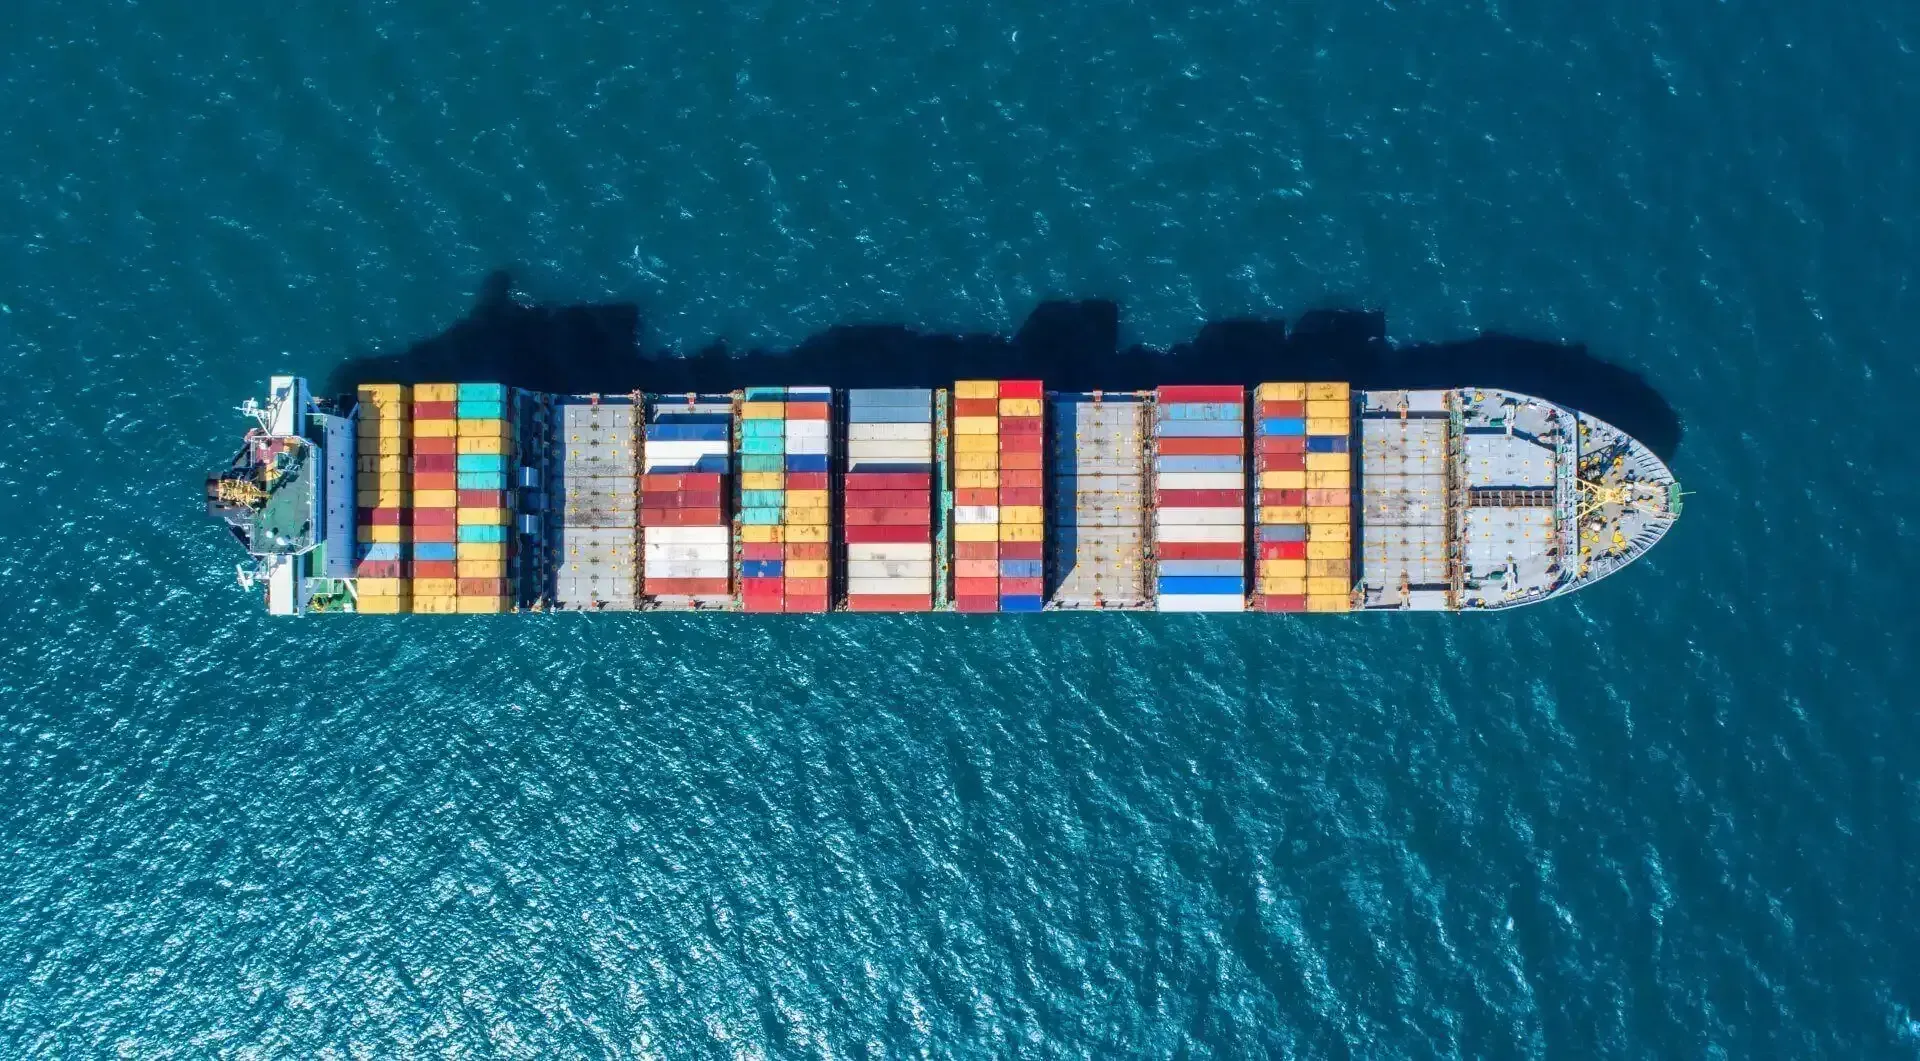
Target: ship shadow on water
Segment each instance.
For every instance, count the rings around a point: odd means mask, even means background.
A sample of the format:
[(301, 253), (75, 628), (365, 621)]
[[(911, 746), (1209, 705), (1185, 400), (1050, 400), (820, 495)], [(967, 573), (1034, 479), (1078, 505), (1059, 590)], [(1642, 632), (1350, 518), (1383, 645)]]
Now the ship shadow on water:
[(1209, 323), (1191, 340), (1165, 349), (1120, 345), (1120, 307), (1106, 299), (1040, 303), (1015, 335), (922, 333), (899, 325), (848, 325), (829, 328), (784, 351), (734, 350), (718, 342), (687, 356), (642, 350), (640, 309), (634, 304), (530, 305), (514, 300), (508, 274), (490, 275), (472, 312), (445, 331), (394, 353), (347, 360), (329, 377), (327, 393), (348, 393), (357, 383), (484, 380), (555, 393), (727, 391), (750, 385), (818, 385), (835, 387), (944, 386), (959, 378), (1041, 378), (1054, 390), (1135, 390), (1170, 383), (1253, 383), (1265, 380), (1345, 380), (1364, 390), (1476, 385), (1523, 392), (1599, 417), (1632, 435), (1669, 462), (1681, 443), (1682, 424), (1674, 408), (1640, 375), (1592, 356), (1585, 346), (1493, 334), (1457, 341), (1395, 345), (1387, 340), (1383, 312), (1321, 309), (1303, 314), (1292, 326), (1275, 319), (1235, 319)]

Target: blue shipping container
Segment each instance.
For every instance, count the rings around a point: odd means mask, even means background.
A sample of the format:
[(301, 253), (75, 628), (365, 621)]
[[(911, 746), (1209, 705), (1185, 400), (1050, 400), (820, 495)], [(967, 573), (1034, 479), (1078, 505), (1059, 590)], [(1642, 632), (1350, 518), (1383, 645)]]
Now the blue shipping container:
[(850, 409), (848, 417), (850, 423), (873, 424), (896, 423), (929, 423), (933, 420), (929, 408), (924, 406), (917, 407), (871, 407)]
[(780, 577), (783, 572), (783, 561), (775, 560), (743, 560), (741, 571), (742, 577)]
[(1284, 525), (1263, 525), (1258, 528), (1259, 540), (1265, 542), (1295, 542), (1306, 541), (1308, 537), (1308, 527), (1303, 524), (1288, 524)]
[(1038, 595), (1021, 595), (1019, 596), (1000, 596), (999, 601), (1000, 611), (1004, 613), (1037, 613), (1043, 611), (1043, 598)]
[(461, 472), (456, 474), (456, 488), (463, 490), (506, 490), (506, 476), (504, 472)]
[(789, 453), (785, 458), (785, 470), (792, 472), (819, 472), (823, 473), (828, 471), (828, 457), (824, 454), (797, 454)]
[(462, 383), (457, 385), (456, 398), (457, 402), (504, 402), (506, 397), (506, 387), (498, 383)]
[(1307, 440), (1307, 451), (1311, 453), (1348, 453), (1348, 437), (1342, 436), (1310, 435)]
[(456, 404), (456, 418), (464, 420), (495, 419), (504, 419), (506, 415), (504, 403), (496, 401), (461, 401)]
[(460, 472), (496, 472), (504, 474), (506, 470), (506, 456), (499, 454), (457, 454), (456, 470)]
[(502, 526), (460, 525), (457, 529), (457, 540), (462, 543), (503, 543), (507, 541), (508, 528)]
[(1043, 561), (1035, 559), (1001, 559), (999, 563), (999, 575), (1005, 578), (1037, 578), (1043, 576)]
[(777, 454), (766, 454), (750, 453), (740, 456), (740, 469), (743, 473), (750, 472), (778, 472), (783, 470), (783, 458)]
[(742, 433), (743, 437), (767, 437), (782, 438), (785, 434), (785, 424), (784, 420), (766, 419), (748, 419), (741, 421)]
[(785, 504), (785, 494), (783, 490), (777, 489), (747, 489), (742, 491), (741, 500), (742, 507), (760, 507), (777, 509)]
[(780, 525), (783, 509), (776, 507), (753, 507), (741, 509), (741, 522), (746, 525), (762, 525), (771, 526)]
[(1244, 582), (1240, 576), (1163, 576), (1158, 579), (1158, 593), (1163, 596), (1176, 595), (1244, 595)]
[(785, 399), (786, 389), (778, 387), (750, 387), (745, 388), (744, 399), (748, 401), (780, 401)]
[(1305, 434), (1305, 420), (1301, 418), (1270, 418), (1259, 421), (1259, 429), (1261, 434), (1269, 436), (1295, 436)]
[(424, 542), (415, 544), (413, 559), (421, 561), (453, 561), (457, 559), (457, 549), (455, 543), (437, 542)]

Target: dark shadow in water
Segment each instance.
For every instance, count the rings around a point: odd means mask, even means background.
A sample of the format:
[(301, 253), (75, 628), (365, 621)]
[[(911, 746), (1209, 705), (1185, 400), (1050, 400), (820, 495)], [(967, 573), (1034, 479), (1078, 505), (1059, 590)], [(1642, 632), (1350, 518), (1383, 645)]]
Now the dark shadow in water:
[(1385, 339), (1384, 315), (1376, 311), (1322, 310), (1305, 313), (1290, 329), (1278, 319), (1234, 319), (1206, 324), (1192, 340), (1166, 349), (1119, 346), (1119, 306), (1105, 299), (1041, 303), (1015, 335), (924, 334), (896, 325), (835, 326), (786, 351), (733, 351), (717, 343), (686, 357), (640, 349), (640, 309), (632, 303), (561, 306), (526, 305), (513, 299), (510, 276), (503, 272), (489, 276), (473, 312), (443, 333), (413, 344), (398, 354), (351, 359), (329, 376), (327, 393), (341, 394), (367, 381), (486, 380), (555, 393), (725, 391), (749, 385), (819, 385), (836, 387), (943, 386), (958, 378), (1035, 377), (1057, 390), (1144, 389), (1167, 383), (1252, 383), (1264, 380), (1345, 380), (1362, 389), (1442, 387), (1470, 384), (1528, 393), (1597, 416), (1637, 437), (1665, 460), (1673, 458), (1683, 431), (1677, 412), (1639, 375), (1594, 357), (1585, 346), (1497, 335), (1456, 341), (1395, 346)]

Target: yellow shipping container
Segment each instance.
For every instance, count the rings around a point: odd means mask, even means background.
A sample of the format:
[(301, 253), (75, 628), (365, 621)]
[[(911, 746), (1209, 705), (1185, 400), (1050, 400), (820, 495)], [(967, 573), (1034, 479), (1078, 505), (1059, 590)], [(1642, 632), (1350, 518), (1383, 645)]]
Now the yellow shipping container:
[(502, 560), (461, 559), (456, 561), (456, 573), (458, 578), (482, 578), (497, 579), (506, 577), (506, 562)]
[(828, 510), (823, 506), (801, 507), (790, 503), (784, 515), (784, 525), (795, 527), (803, 526), (824, 525), (828, 522)]
[(358, 404), (358, 417), (361, 422), (390, 421), (404, 422), (409, 416), (409, 407), (403, 404), (362, 403)]
[(485, 419), (458, 419), (452, 422), (456, 425), (457, 437), (482, 437), (503, 439), (512, 437), (512, 425), (510, 420), (487, 418)]
[(955, 435), (997, 435), (999, 430), (999, 417), (981, 416), (959, 416), (953, 420)]
[(380, 457), (405, 456), (411, 451), (406, 437), (384, 437), (376, 439), (363, 439), (359, 441), (359, 450)]
[(1350, 454), (1344, 453), (1311, 453), (1306, 453), (1306, 466), (1308, 471), (1348, 470), (1350, 466)]
[[(825, 543), (829, 541), (829, 528), (824, 522), (819, 524), (790, 526), (782, 528), (768, 528), (777, 531), (784, 532), (784, 541), (791, 543)], [(777, 537), (768, 540), (777, 542), (783, 540)]]
[(504, 526), (511, 522), (508, 509), (495, 507), (478, 507), (476, 508), (461, 508), (456, 510), (456, 523), (462, 525)]
[(456, 448), (458, 454), (487, 455), (510, 455), (514, 449), (512, 439), (503, 437), (488, 437), (462, 436), (457, 439)]
[(1031, 543), (1044, 541), (1044, 527), (1040, 523), (1004, 525), (999, 528), (999, 540), (1004, 542)]
[(1263, 559), (1259, 561), (1258, 574), (1262, 577), (1304, 577), (1308, 574), (1307, 561), (1303, 559)]
[(785, 420), (786, 403), (777, 401), (748, 401), (741, 404), (741, 418), (746, 419), (762, 419)]
[(1307, 611), (1322, 613), (1344, 613), (1352, 611), (1350, 594), (1343, 593), (1337, 596), (1331, 595), (1310, 595), (1307, 600)]
[(462, 614), (496, 614), (505, 613), (510, 610), (510, 598), (502, 596), (497, 597), (491, 596), (480, 597), (470, 596), (457, 597), (457, 613)]
[(457, 594), (457, 578), (425, 578), (414, 580), (415, 594), (419, 596), (452, 596)]
[(356, 391), (358, 400), (363, 403), (377, 403), (390, 404), (403, 403), (408, 400), (408, 385), (389, 383), (369, 383), (360, 385)]
[(385, 491), (403, 490), (405, 486), (405, 476), (403, 472), (396, 470), (377, 474), (378, 489)]
[(1311, 577), (1307, 578), (1307, 591), (1309, 595), (1345, 596), (1349, 594), (1351, 589), (1351, 581), (1345, 577)]
[(998, 470), (959, 470), (956, 474), (955, 489), (976, 489), (997, 488), (999, 484)]
[(356, 469), (358, 473), (376, 475), (387, 472), (406, 472), (406, 462), (403, 456), (389, 455), (363, 455), (356, 456)]
[(412, 421), (412, 436), (416, 438), (457, 438), (457, 425), (461, 422), (453, 419), (427, 419)]
[(405, 543), (408, 539), (407, 532), (408, 528), (390, 525), (364, 524), (356, 527), (356, 540), (363, 544), (392, 544)]
[(1349, 560), (1351, 555), (1351, 541), (1338, 541), (1310, 540), (1307, 544), (1307, 560)]
[(456, 545), (456, 558), (461, 561), (472, 560), (505, 560), (507, 545), (503, 542), (461, 542)]
[(1306, 423), (1307, 434), (1314, 436), (1347, 436), (1350, 432), (1350, 422), (1344, 418), (1308, 417)]
[(780, 543), (784, 541), (783, 534), (784, 528), (778, 526), (749, 524), (741, 526), (740, 531), (742, 542), (759, 544), (766, 543)]
[(1307, 561), (1308, 568), (1307, 573), (1310, 578), (1337, 578), (1351, 584), (1351, 573), (1348, 560), (1344, 557), (1336, 559), (1317, 559)]
[(1350, 510), (1346, 507), (1339, 507), (1311, 506), (1306, 509), (1306, 522), (1310, 524), (1333, 524), (1350, 525)]
[(1260, 385), (1257, 392), (1260, 401), (1297, 401), (1305, 399), (1307, 385), (1299, 382), (1268, 382)]
[(408, 580), (400, 578), (360, 578), (355, 581), (359, 597), (390, 597), (407, 595)]
[(954, 453), (953, 457), (955, 470), (960, 472), (971, 471), (998, 471), (998, 453)]
[(363, 417), (358, 422), (356, 429), (357, 437), (364, 439), (383, 437), (403, 437), (407, 421), (399, 419), (372, 419)]
[(417, 402), (451, 402), (457, 400), (458, 385), (451, 383), (416, 384), (414, 388), (413, 400)]
[(1337, 471), (1316, 471), (1305, 473), (1307, 489), (1351, 489), (1351, 475), (1349, 470), (1339, 470)]
[(971, 434), (960, 434), (954, 440), (954, 452), (959, 453), (997, 453), (999, 442), (997, 435)]
[(1350, 397), (1349, 384), (1345, 382), (1320, 382), (1307, 384), (1305, 396), (1308, 401), (1331, 400), (1346, 401)]
[(1258, 517), (1261, 524), (1298, 524), (1307, 522), (1305, 506), (1261, 506)]
[(954, 540), (961, 542), (995, 542), (999, 540), (999, 528), (992, 524), (955, 524), (953, 528)]
[(829, 576), (829, 560), (785, 560), (783, 569), (784, 575), (789, 578), (825, 578)]
[(403, 490), (381, 491), (364, 491), (356, 491), (356, 505), (361, 508), (400, 508), (406, 506), (406, 494)]
[(784, 490), (784, 472), (742, 472), (741, 477), (741, 489), (746, 490)]
[(787, 504), (793, 509), (821, 509), (824, 517), (824, 511), (829, 504), (829, 493), (825, 490), (794, 490), (787, 492)]
[(1343, 400), (1309, 400), (1306, 404), (1306, 414), (1307, 418), (1330, 418), (1344, 420), (1350, 419), (1350, 407), (1348, 402)]
[(998, 380), (993, 380), (957, 381), (954, 388), (954, 397), (961, 399), (994, 399), (998, 397)]
[(420, 596), (416, 595), (412, 600), (412, 611), (417, 614), (456, 614), (459, 598), (450, 595)]
[(413, 499), (413, 508), (455, 508), (457, 504), (457, 490), (425, 490), (415, 491)]
[(1000, 415), (1004, 417), (1037, 417), (1042, 415), (1042, 399), (1034, 398), (1000, 398), (999, 403)]
[(1336, 542), (1351, 546), (1351, 524), (1323, 524), (1310, 525), (1308, 532), (1310, 549), (1313, 543), (1326, 542)]
[(999, 521), (1002, 525), (1019, 524), (1041, 524), (1044, 518), (1043, 506), (1001, 506), (999, 510)]
[(1306, 579), (1302, 577), (1286, 576), (1263, 576), (1258, 579), (1259, 591), (1265, 595), (1304, 595), (1306, 591)]
[(1276, 490), (1294, 490), (1306, 488), (1308, 472), (1296, 470), (1281, 470), (1260, 472), (1260, 484), (1263, 489)]
[(358, 614), (403, 614), (409, 612), (409, 598), (401, 596), (367, 596), (363, 595), (356, 600), (355, 608)]

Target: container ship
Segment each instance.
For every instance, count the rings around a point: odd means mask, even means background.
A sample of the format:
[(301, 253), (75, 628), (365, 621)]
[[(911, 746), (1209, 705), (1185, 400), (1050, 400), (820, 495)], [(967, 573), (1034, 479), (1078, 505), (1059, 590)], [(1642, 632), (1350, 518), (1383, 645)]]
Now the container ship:
[(942, 388), (751, 387), (729, 393), (552, 395), (483, 382), (361, 385), (353, 396), (315, 397), (302, 377), (276, 376), (265, 399), (241, 407), (254, 424), (228, 466), (207, 477), (206, 505), (247, 550), (238, 580), (263, 593), (269, 613), (454, 614), (566, 611), (920, 612), (1007, 613), (1082, 611), (1240, 612), (1497, 611), (1560, 596), (1612, 575), (1652, 548), (1680, 516), (1682, 492), (1666, 464), (1640, 442), (1601, 420), (1541, 399), (1497, 389), (1356, 390), (1339, 381), (1165, 386), (1146, 391), (1049, 392), (1038, 379), (963, 380)]

